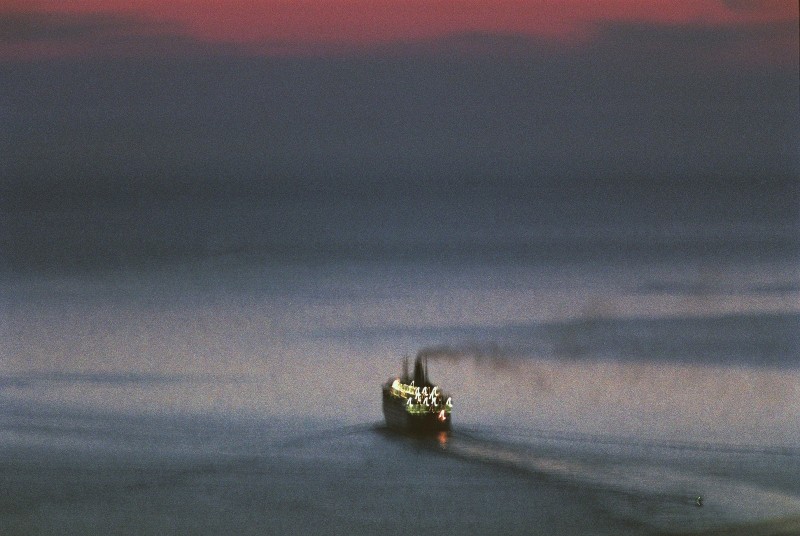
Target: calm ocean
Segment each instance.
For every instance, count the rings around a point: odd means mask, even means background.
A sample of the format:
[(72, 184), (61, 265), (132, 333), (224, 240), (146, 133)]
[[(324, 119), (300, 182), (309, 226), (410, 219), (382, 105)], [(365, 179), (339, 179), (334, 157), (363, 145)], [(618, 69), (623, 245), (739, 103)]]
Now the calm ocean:
[[(0, 534), (175, 533), (368, 534), (413, 526), (421, 531), (514, 534), (662, 534), (739, 527), (743, 530), (792, 531), (800, 511), (800, 278), (796, 222), (765, 209), (734, 217), (745, 204), (738, 198), (703, 218), (703, 201), (683, 199), (651, 211), (638, 192), (617, 200), (624, 213), (596, 210), (601, 201), (557, 202), (565, 193), (509, 195), (507, 186), (448, 194), (443, 187), (417, 193), (397, 182), (394, 192), (360, 189), (319, 195), (282, 191), (214, 198), (154, 197), (133, 202), (96, 198), (88, 209), (69, 199), (64, 206), (22, 207), (4, 212), (7, 250), (2, 281), (2, 358), (0, 362), (0, 464), (4, 492), (0, 499)], [(431, 375), (455, 398), (453, 435), (422, 440), (392, 435), (383, 428), (379, 384), (399, 372), (402, 356), (426, 352)], [(600, 185), (604, 196), (623, 188), (617, 183)]]

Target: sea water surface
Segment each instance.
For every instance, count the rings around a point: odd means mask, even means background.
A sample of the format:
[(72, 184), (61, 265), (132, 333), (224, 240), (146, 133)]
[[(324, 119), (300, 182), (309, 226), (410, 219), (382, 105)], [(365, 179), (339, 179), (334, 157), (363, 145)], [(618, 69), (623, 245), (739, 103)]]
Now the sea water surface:
[[(370, 534), (401, 530), (478, 534), (580, 534), (791, 533), (800, 529), (800, 279), (794, 253), (756, 256), (677, 250), (664, 253), (595, 256), (580, 252), (537, 260), (494, 252), (413, 259), (327, 256), (310, 260), (227, 254), (141, 266), (118, 266), (72, 271), (5, 272), (3, 283), (2, 359), (0, 365), (1, 534), (176, 533)], [(403, 355), (427, 354), (431, 377), (454, 396), (453, 433), (429, 438), (405, 437), (385, 430), (380, 409), (380, 383), (399, 373)]]

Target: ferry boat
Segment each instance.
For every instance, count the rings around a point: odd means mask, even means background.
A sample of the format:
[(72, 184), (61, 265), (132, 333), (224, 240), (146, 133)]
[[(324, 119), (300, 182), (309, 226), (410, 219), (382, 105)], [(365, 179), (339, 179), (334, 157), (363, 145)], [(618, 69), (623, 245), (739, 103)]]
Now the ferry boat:
[(416, 433), (423, 433), (447, 431), (451, 429), (452, 398), (443, 392), (440, 388), (429, 381), (427, 371), (427, 360), (419, 354), (415, 360), (414, 373), (412, 377), (408, 372), (408, 358), (404, 359), (403, 373), (401, 377), (391, 378), (382, 386), (383, 404), (383, 411), (387, 426), (391, 429), (398, 431)]

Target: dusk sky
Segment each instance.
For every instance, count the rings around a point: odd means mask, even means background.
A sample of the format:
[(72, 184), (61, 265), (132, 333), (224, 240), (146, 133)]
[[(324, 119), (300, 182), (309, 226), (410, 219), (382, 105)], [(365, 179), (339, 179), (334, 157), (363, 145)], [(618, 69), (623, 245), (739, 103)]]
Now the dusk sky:
[[(383, 43), (418, 41), (463, 33), (522, 34), (560, 45), (589, 46), (602, 35), (603, 28), (611, 25), (630, 24), (739, 32), (743, 35), (730, 45), (729, 53), (745, 53), (748, 60), (783, 62), (792, 59), (779, 56), (780, 49), (796, 39), (797, 4), (782, 0), (720, 0), (653, 2), (649, 0), (562, 1), (478, 0), (282, 0), (216, 2), (209, 0), (7, 0), (0, 8), (1, 51), (5, 59), (43, 55), (100, 52), (100, 47), (138, 40), (181, 39), (197, 43), (235, 45), (251, 52), (268, 54), (290, 51), (302, 52), (307, 46), (322, 51), (344, 46), (368, 47)], [(752, 32), (772, 34), (755, 41)]]
[(695, 43), (695, 53), (716, 55), (718, 61), (730, 60), (737, 55), (741, 61), (792, 63), (784, 48), (796, 41), (797, 3), (783, 0), (713, 0), (657, 2), (646, 0), (564, 1), (520, 0), (280, 0), (216, 2), (209, 0), (6, 0), (0, 8), (0, 55), (4, 60), (88, 54), (143, 52), (156, 42), (162, 46), (228, 46), (241, 53), (270, 54), (333, 52), (354, 47), (364, 49), (381, 44), (439, 39), (449, 35), (471, 33), (526, 35), (559, 46), (592, 47), (611, 27), (627, 24), (718, 33), (729, 36), (708, 49), (708, 43)]

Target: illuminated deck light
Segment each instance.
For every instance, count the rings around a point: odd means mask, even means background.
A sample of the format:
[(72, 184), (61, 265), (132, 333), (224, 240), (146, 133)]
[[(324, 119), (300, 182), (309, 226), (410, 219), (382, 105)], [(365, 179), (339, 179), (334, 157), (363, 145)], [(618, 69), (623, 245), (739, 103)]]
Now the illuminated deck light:
[(413, 381), (409, 384), (403, 383), (400, 378), (395, 378), (390, 385), (389, 394), (394, 398), (402, 400), (404, 402), (403, 406), (406, 413), (418, 417), (429, 415), (442, 423), (446, 422), (451, 411), (452, 407), (452, 400), (449, 396), (445, 401), (443, 394), (438, 386), (415, 386)]

